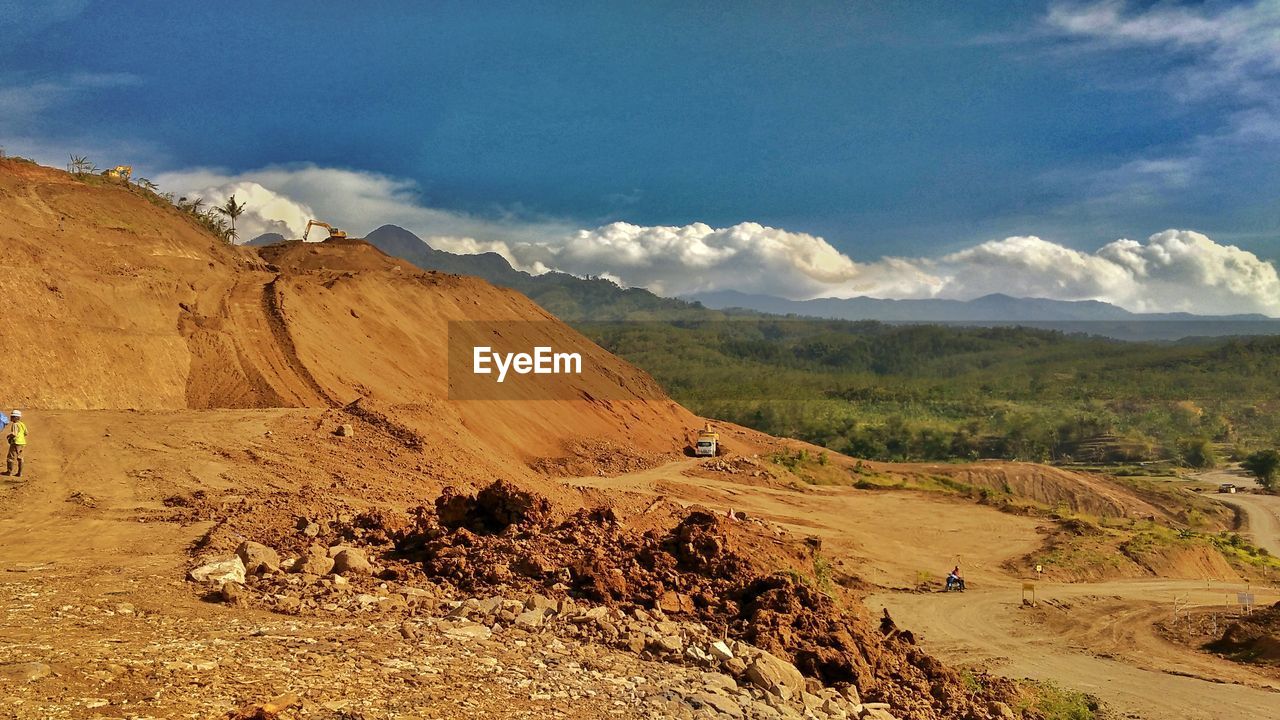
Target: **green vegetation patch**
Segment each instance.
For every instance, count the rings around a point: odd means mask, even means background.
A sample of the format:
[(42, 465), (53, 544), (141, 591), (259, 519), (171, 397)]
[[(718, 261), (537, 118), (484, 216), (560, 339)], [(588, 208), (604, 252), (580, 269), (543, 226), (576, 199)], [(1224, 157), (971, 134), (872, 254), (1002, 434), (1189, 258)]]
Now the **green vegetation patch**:
[(700, 320), (696, 310), (685, 310), (681, 318), (663, 322), (578, 322), (575, 326), (599, 344), (651, 373), (675, 399), (698, 413), (820, 445), (852, 456), (891, 461), (995, 458), (1105, 465), (1124, 463), (1134, 475), (1145, 472), (1139, 463), (1164, 462), (1163, 466), (1208, 467), (1220, 462), (1226, 446), (1240, 452), (1280, 445), (1280, 400), (1271, 383), (1280, 373), (1280, 336), (1170, 344), (1134, 343), (1020, 327), (988, 328), (783, 319), (709, 312)]
[(1104, 717), (1100, 701), (1094, 696), (1081, 692), (1064, 688), (1051, 681), (1024, 681), (1023, 688), (1027, 697), (1017, 709), (1021, 715), (1031, 713), (1046, 720), (1097, 720)]

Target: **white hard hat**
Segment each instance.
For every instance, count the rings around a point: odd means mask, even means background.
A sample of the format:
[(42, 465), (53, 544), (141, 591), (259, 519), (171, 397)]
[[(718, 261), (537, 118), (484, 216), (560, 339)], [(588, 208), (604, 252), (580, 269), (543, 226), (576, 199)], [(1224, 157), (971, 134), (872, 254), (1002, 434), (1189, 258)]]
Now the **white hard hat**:
[(16, 409), (12, 411), (11, 416), (16, 418), (22, 416), (22, 412)]

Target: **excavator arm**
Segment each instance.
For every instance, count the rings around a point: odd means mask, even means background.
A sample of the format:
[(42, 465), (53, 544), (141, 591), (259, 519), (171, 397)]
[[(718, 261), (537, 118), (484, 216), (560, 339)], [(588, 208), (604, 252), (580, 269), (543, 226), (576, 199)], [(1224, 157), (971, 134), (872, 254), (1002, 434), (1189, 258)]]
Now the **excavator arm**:
[(330, 239), (335, 238), (346, 238), (346, 233), (325, 222), (317, 221), (312, 219), (308, 221), (302, 240), (306, 241), (313, 226), (323, 227), (328, 231)]

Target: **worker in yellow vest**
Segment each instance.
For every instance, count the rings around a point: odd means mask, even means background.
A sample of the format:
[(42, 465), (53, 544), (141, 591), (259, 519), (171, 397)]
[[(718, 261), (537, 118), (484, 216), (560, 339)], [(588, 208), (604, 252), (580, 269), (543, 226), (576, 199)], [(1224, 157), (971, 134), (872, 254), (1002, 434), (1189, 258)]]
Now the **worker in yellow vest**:
[(22, 419), (22, 414), (20, 410), (12, 410), (11, 419), (8, 425), (8, 447), (6, 472), (2, 475), (21, 477), (23, 469), (23, 453), (28, 440), (28, 432), (27, 427)]

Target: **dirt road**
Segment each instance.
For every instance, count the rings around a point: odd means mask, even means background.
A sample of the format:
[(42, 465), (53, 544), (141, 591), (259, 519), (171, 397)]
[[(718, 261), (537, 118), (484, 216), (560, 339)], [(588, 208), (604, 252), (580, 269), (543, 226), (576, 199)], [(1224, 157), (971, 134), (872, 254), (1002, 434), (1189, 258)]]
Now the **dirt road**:
[[(1253, 492), (1219, 493), (1214, 495), (1215, 499), (1243, 510), (1246, 518), (1244, 532), (1255, 545), (1265, 549), (1273, 555), (1280, 556), (1280, 496), (1257, 494)], [(1213, 470), (1197, 474), (1194, 479), (1215, 484), (1231, 483), (1246, 491), (1252, 491), (1261, 489), (1251, 477), (1242, 471), (1230, 468)]]
[(1037, 587), (1042, 610), (1023, 609), (1019, 587), (989, 589), (958, 594), (881, 594), (868, 599), (872, 607), (888, 607), (900, 626), (912, 628), (927, 649), (950, 661), (987, 669), (1008, 676), (1047, 680), (1096, 695), (1123, 716), (1154, 720), (1280, 717), (1280, 684), (1223, 660), (1194, 653), (1160, 639), (1151, 629), (1152, 621), (1171, 612), (1174, 597), (1201, 603), (1222, 602), (1225, 592), (1205, 590), (1202, 583), (1130, 581)]
[[(576, 485), (643, 492), (716, 507), (743, 510), (824, 539), (824, 552), (847, 562), (861, 577), (886, 587), (912, 587), (922, 570), (934, 570), (933, 579), (940, 577), (939, 567), (960, 558), (972, 588), (966, 593), (881, 592), (866, 599), (873, 613), (888, 607), (900, 627), (913, 629), (926, 649), (949, 661), (988, 669), (1003, 675), (1048, 680), (1097, 695), (1122, 716), (1155, 720), (1280, 717), (1280, 683), (1245, 667), (1168, 642), (1155, 634), (1151, 624), (1178, 606), (1223, 604), (1244, 588), (1218, 582), (1143, 580), (1037, 586), (1039, 609), (1021, 608), (1021, 579), (1009, 576), (1000, 566), (1006, 559), (1022, 555), (1039, 545), (1038, 522), (962, 501), (921, 494), (854, 490), (840, 487), (747, 488), (729, 478), (720, 480), (690, 475), (695, 461), (687, 461), (628, 476), (569, 480)], [(1252, 523), (1262, 542), (1280, 542), (1280, 535), (1264, 516)], [(1259, 603), (1280, 601), (1280, 592), (1252, 588)], [(1255, 504), (1241, 504), (1253, 519)]]
[[(740, 511), (772, 521), (789, 531), (822, 538), (824, 556), (849, 562), (860, 578), (885, 587), (913, 588), (919, 581), (940, 582), (952, 565), (963, 564), (967, 576), (979, 584), (1005, 577), (1000, 565), (1006, 560), (1029, 552), (1039, 546), (1038, 520), (1008, 514), (967, 502), (923, 494), (856, 490), (848, 487), (818, 486), (797, 487), (746, 485), (732, 475), (717, 479), (690, 474), (699, 462), (691, 459), (624, 476), (568, 478), (564, 481), (575, 486), (662, 496), (686, 504), (701, 504), (720, 509)], [(999, 553), (990, 553), (992, 547), (1001, 549)]]

